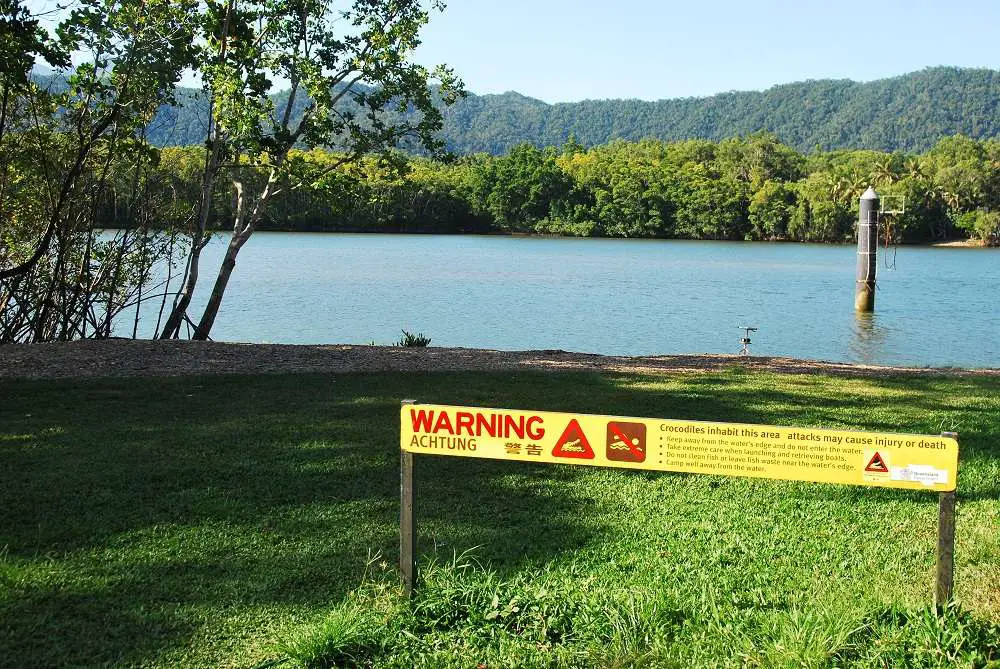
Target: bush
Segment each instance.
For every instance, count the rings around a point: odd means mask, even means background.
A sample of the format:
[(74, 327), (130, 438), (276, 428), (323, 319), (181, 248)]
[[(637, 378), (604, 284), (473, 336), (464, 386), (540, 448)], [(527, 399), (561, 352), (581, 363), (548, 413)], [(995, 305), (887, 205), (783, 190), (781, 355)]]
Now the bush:
[(1000, 212), (980, 211), (966, 212), (957, 218), (956, 224), (958, 228), (962, 229), (988, 246), (1000, 245)]
[(425, 336), (421, 333), (414, 334), (405, 330), (402, 330), (403, 337), (394, 345), (401, 347), (427, 347), (431, 341), (431, 338)]

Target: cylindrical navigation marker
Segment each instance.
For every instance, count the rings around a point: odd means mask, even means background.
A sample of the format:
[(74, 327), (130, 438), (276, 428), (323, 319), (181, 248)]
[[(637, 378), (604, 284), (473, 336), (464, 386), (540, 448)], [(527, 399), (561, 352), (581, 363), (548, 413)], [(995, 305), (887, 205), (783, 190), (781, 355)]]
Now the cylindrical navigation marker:
[(858, 230), (858, 243), (856, 276), (855, 309), (861, 312), (870, 312), (874, 310), (876, 279), (876, 259), (878, 226), (879, 196), (873, 188), (869, 187), (860, 198)]

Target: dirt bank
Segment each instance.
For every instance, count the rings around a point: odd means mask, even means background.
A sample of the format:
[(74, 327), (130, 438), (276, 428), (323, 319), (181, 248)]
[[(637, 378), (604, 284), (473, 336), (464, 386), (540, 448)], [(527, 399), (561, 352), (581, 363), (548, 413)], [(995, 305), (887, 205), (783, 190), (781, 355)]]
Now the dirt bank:
[(0, 378), (76, 378), (218, 374), (348, 373), (356, 372), (411, 371), (509, 370), (651, 372), (701, 372), (720, 371), (739, 364), (749, 369), (788, 373), (817, 373), (850, 376), (927, 375), (1000, 376), (1000, 369), (978, 369), (877, 367), (770, 357), (743, 358), (729, 355), (673, 355), (638, 357), (606, 356), (552, 350), (532, 351), (505, 351), (453, 348), (411, 348), (341, 345), (291, 345), (174, 341), (107, 340), (0, 346)]

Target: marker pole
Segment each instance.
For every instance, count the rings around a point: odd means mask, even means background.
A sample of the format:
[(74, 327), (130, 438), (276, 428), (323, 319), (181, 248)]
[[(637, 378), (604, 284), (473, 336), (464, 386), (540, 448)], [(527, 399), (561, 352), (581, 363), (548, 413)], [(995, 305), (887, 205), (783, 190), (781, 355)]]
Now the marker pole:
[[(405, 591), (408, 596), (413, 596), (416, 575), (416, 565), (415, 561), (416, 543), (415, 509), (414, 504), (414, 454), (408, 451), (400, 450), (400, 542), (399, 567)], [(416, 400), (403, 400), (402, 405), (409, 405), (416, 404)]]
[(876, 259), (878, 240), (878, 213), (880, 200), (876, 191), (869, 187), (861, 197), (859, 206), (858, 239), (856, 274), (855, 306), (856, 312), (874, 312), (877, 264)]
[[(944, 607), (953, 597), (954, 573), (955, 508), (956, 509), (955, 491), (940, 493), (939, 500), (938, 540), (937, 553), (935, 603), (937, 607)], [(958, 439), (957, 433), (945, 432), (941, 436)]]

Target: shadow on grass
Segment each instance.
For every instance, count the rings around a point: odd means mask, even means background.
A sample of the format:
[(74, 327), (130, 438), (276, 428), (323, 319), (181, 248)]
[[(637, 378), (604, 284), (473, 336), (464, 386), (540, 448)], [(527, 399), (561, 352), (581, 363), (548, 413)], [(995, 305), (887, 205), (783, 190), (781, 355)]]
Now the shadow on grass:
[[(0, 617), (7, 622), (0, 638), (0, 655), (19, 658), (20, 666), (141, 661), (187, 644), (215, 610), (276, 605), (321, 608), (357, 586), (372, 554), (394, 563), (398, 548), (398, 413), (401, 397), (419, 391), (459, 403), (462, 386), (486, 402), (495, 398), (487, 378), (455, 385), (451, 380), (381, 375), (331, 378), (322, 376), (39, 382), (2, 382), (0, 503), (0, 566), (5, 594), (0, 600)], [(506, 468), (487, 462), (460, 463), (440, 458), (423, 458), (418, 476), (420, 551), (482, 545), (484, 556), (500, 564), (542, 559), (586, 542), (588, 534), (575, 524), (571, 500), (562, 499), (545, 484), (552, 472), (523, 466)], [(529, 393), (527, 403), (542, 401)]]
[[(851, 382), (844, 392), (827, 393), (803, 381), (802, 392), (759, 375), (723, 374), (662, 376), (500, 373), (242, 377), (0, 383), (0, 506), (0, 620), (0, 656), (19, 658), (20, 666), (148, 662), (188, 646), (220, 617), (233, 616), (236, 628), (261, 624), (240, 618), (244, 610), (279, 607), (322, 609), (357, 586), (372, 554), (394, 563), (398, 547), (398, 411), (404, 397), (439, 403), (769, 424), (810, 425), (894, 431), (933, 407), (942, 381), (917, 379)], [(585, 510), (594, 503), (566, 484), (590, 469), (421, 456), (417, 471), (418, 550), (424, 554), (480, 547), (476, 554), (502, 573), (602, 540), (602, 527)], [(998, 459), (985, 435), (996, 431), (997, 417), (978, 404), (959, 411), (961, 420), (974, 429), (963, 435), (963, 459), (974, 467)], [(872, 412), (867, 387), (915, 394), (899, 412)], [(823, 487), (820, 494), (871, 499), (900, 495), (900, 491)], [(963, 380), (978, 396), (1000, 391), (998, 382)], [(985, 478), (970, 494), (996, 498), (1000, 491)]]
[(116, 588), (114, 592), (103, 590), (69, 592), (63, 587), (38, 588), (19, 595), (13, 602), (2, 602), (0, 608), (6, 621), (0, 629), (0, 650), (3, 654), (3, 666), (18, 667), (35, 667), (121, 665), (133, 666), (148, 658), (159, 656), (166, 651), (184, 649), (204, 622), (174, 607), (163, 607), (151, 602), (144, 586), (134, 585)]

